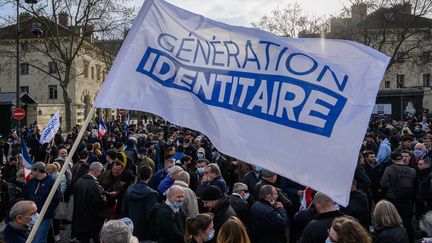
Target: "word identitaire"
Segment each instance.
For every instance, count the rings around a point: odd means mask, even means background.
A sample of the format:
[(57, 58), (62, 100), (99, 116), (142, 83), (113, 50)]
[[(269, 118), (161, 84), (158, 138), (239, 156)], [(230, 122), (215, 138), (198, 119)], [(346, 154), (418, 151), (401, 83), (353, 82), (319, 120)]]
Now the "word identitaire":
[[(242, 46), (232, 41), (205, 41), (195, 38), (179, 38), (162, 32), (157, 39), (159, 47), (155, 48), (149, 46), (136, 70), (166, 87), (174, 88), (190, 92), (197, 96), (205, 104), (224, 108), (304, 131), (324, 136), (330, 137), (335, 123), (346, 103), (346, 98), (341, 95), (349, 78), (346, 74), (342, 75), (335, 73), (329, 65), (322, 64), (308, 55), (300, 52), (293, 52), (288, 49), (270, 41), (260, 41), (255, 45), (248, 39)], [(333, 81), (336, 90), (321, 86), (321, 82)], [(316, 83), (309, 82), (312, 78)]]

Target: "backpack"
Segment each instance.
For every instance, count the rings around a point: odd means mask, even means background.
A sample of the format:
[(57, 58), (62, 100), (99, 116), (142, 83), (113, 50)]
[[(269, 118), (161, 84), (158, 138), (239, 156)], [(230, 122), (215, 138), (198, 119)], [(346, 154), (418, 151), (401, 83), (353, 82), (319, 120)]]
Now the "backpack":
[(396, 178), (396, 183), (392, 186), (392, 190), (396, 198), (405, 199), (410, 199), (413, 197), (414, 193), (414, 179), (408, 170), (404, 170), (399, 168), (396, 167), (398, 166), (390, 166), (395, 173), (396, 175), (395, 180)]

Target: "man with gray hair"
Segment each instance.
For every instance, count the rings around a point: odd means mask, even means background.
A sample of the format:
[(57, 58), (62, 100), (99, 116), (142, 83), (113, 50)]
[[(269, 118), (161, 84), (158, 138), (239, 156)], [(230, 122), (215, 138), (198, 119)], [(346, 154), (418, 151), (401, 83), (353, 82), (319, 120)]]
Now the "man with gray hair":
[(177, 180), (174, 181), (174, 185), (177, 185), (183, 188), (184, 192), (184, 198), (182, 206), (182, 210), (186, 217), (194, 217), (199, 214), (197, 197), (193, 191), (189, 188), (190, 182), (190, 177), (189, 173), (185, 171), (180, 171), (177, 176)]
[(157, 189), (160, 192), (164, 195), (168, 194), (167, 193), (168, 188), (170, 188), (174, 183), (174, 182), (177, 178), (178, 173), (185, 170), (180, 166), (172, 166), (168, 171), (168, 176), (167, 176), (162, 180)]
[(39, 216), (37, 212), (37, 208), (36, 204), (32, 201), (27, 200), (23, 200), (16, 203), (11, 209), (9, 213), (9, 216), (11, 220), (6, 226), (4, 230), (4, 238), (6, 242), (23, 243), (27, 240), (29, 233), (29, 229), (33, 227)]
[(205, 167), (205, 171), (204, 176), (203, 176), (201, 181), (202, 181), (197, 190), (197, 196), (201, 196), (205, 189), (210, 186), (213, 185), (219, 187), (219, 188), (224, 195), (228, 192), (228, 188), (225, 181), (222, 177), (220, 169), (218, 165), (214, 163), (210, 163)]
[(185, 224), (185, 217), (181, 209), (182, 204), (184, 199), (184, 189), (177, 185), (173, 185), (168, 189), (167, 198), (160, 208), (157, 213), (156, 222), (156, 229), (158, 237), (158, 242), (161, 243), (180, 242), (184, 242)]
[(243, 183), (239, 182), (234, 184), (233, 188), (233, 192), (230, 196), (231, 205), (240, 220), (246, 225), (248, 224), (248, 218), (250, 207), (249, 202), (248, 204), (249, 194), (248, 186)]
[(99, 242), (99, 232), (105, 219), (105, 211), (106, 199), (104, 195), (102, 187), (96, 178), (100, 176), (104, 166), (99, 162), (92, 162), (89, 167), (89, 172), (81, 177), (74, 185), (72, 189), (72, 193), (74, 201), (72, 229), (76, 234), (81, 243), (88, 243), (92, 238), (94, 242)]

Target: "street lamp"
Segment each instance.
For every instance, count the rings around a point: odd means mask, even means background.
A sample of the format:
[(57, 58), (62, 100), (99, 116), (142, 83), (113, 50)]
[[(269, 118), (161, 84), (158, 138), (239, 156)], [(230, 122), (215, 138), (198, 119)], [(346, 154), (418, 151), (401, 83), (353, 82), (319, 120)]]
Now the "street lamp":
[[(19, 0), (16, 0), (16, 11), (17, 17), (16, 28), (17, 32), (16, 39), (16, 108), (20, 108), (20, 57), (19, 59), (20, 51), (20, 27)], [(17, 135), (20, 136), (20, 120), (16, 120), (17, 130)], [(34, 4), (38, 3), (38, 0), (25, 0), (26, 3), (30, 4)], [(32, 33), (36, 33), (36, 27), (34, 32), (32, 29)], [(44, 33), (39, 29), (40, 31), (37, 33)]]

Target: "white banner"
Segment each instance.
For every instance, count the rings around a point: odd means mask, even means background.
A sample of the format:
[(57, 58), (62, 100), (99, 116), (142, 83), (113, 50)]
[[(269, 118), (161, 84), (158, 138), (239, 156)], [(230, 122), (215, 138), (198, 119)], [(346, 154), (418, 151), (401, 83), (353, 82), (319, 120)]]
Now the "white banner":
[(380, 52), (355, 42), (340, 40), (284, 38), (256, 29), (226, 25), (176, 7), (164, 1), (146, 0), (116, 59), (114, 64), (95, 101), (95, 108), (118, 108), (150, 112), (163, 117), (173, 123), (200, 131), (208, 136), (216, 147), (223, 153), (276, 172), (281, 175), (325, 193), (342, 205), (348, 205), (349, 193), (361, 143), (372, 111), (380, 82), (383, 77), (389, 58)]
[(51, 142), (55, 135), (58, 131), (60, 126), (60, 113), (58, 110), (51, 118), (47, 125), (46, 126), (42, 134), (41, 133), (40, 141), (39, 139), (40, 144), (49, 143)]

